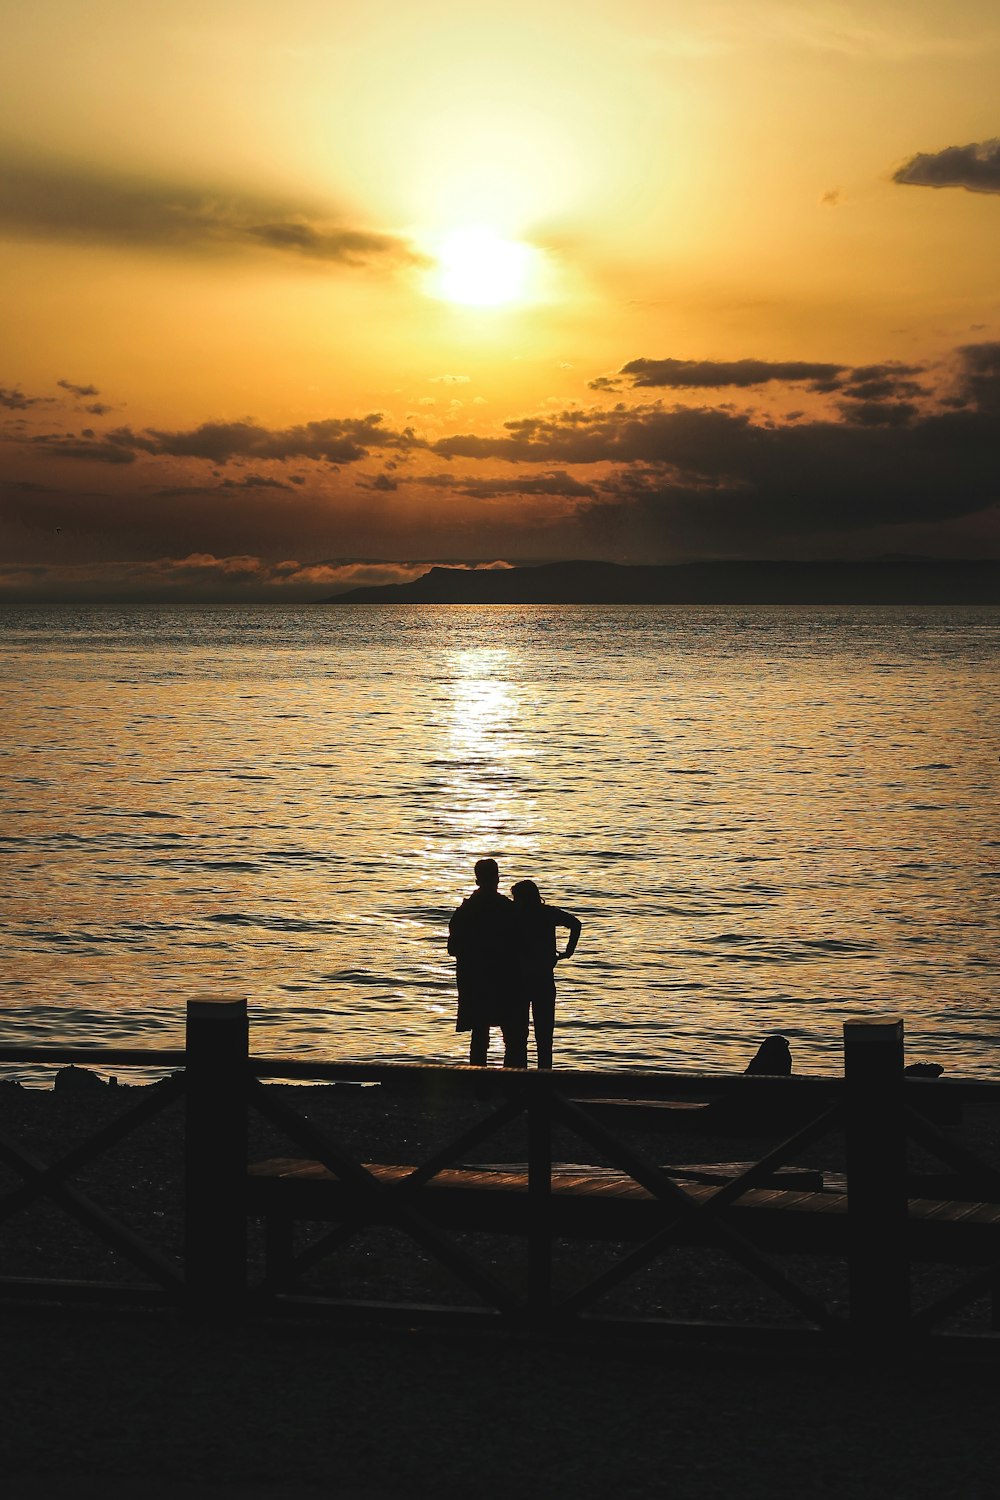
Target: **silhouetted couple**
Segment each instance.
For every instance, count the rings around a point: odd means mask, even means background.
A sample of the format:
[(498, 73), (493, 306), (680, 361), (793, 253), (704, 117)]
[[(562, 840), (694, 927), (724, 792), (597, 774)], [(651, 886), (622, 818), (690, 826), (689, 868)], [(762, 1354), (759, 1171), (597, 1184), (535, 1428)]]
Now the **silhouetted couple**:
[[(527, 1067), (529, 1015), (533, 1024), (538, 1068), (551, 1069), (555, 1008), (555, 964), (575, 951), (582, 928), (578, 918), (543, 901), (535, 882), (526, 879), (512, 886), (512, 900), (499, 893), (499, 871), (495, 859), (480, 859), (474, 867), (477, 888), (453, 914), (449, 927), (448, 950), (457, 960), (458, 1012), (457, 1031), (471, 1031), (470, 1064), (486, 1065), (491, 1026), (499, 1026), (504, 1039), (504, 1067)], [(564, 952), (557, 952), (556, 928), (570, 929)]]

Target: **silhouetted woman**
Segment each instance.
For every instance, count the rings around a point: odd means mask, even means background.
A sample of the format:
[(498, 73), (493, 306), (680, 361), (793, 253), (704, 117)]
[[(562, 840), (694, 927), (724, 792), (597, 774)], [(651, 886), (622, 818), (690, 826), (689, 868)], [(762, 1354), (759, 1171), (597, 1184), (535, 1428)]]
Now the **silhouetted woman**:
[[(553, 969), (560, 959), (569, 957), (575, 952), (582, 928), (581, 922), (572, 914), (543, 902), (537, 885), (532, 880), (522, 880), (513, 885), (511, 893), (514, 901), (517, 956), (523, 989), (523, 997), (530, 1005), (535, 1040), (538, 1069), (552, 1068), (556, 986)], [(568, 928), (570, 934), (563, 953), (557, 951), (556, 929), (560, 927)]]

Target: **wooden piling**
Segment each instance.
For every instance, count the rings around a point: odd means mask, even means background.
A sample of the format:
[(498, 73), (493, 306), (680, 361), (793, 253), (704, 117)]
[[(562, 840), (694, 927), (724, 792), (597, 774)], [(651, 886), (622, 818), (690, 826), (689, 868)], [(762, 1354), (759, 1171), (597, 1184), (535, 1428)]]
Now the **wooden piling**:
[(903, 1024), (901, 1020), (857, 1020), (844, 1024), (846, 1147), (848, 1198), (850, 1314), (852, 1327), (861, 1337), (879, 1342), (900, 1336), (910, 1317), (909, 1272), (906, 1241), (907, 1222), (906, 1145), (903, 1117)]
[(188, 1001), (186, 1044), (185, 1230), (185, 1278), (188, 1305), (201, 1316), (232, 1313), (242, 1304), (246, 1293), (247, 1223), (246, 1217), (248, 1026), (246, 998), (203, 996)]

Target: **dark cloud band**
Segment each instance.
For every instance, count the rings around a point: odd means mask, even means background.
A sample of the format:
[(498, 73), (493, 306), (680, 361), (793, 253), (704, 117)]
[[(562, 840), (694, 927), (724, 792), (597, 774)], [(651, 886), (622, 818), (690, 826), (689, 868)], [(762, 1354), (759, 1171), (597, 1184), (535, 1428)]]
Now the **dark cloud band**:
[(750, 413), (721, 408), (652, 405), (580, 410), (507, 422), (503, 436), (458, 435), (436, 441), (434, 451), (445, 457), (549, 465), (610, 465), (614, 472), (597, 482), (601, 501), (580, 511), (594, 517), (601, 514), (607, 531), (615, 517), (656, 546), (680, 535), (719, 542), (756, 532), (758, 538), (777, 532), (800, 536), (835, 529), (953, 518), (983, 510), (1000, 500), (1000, 344), (979, 344), (960, 349), (956, 395), (926, 410), (904, 399), (876, 399), (865, 392), (886, 390), (897, 397), (912, 386), (917, 367), (889, 363), (845, 370), (836, 385), (839, 416), (783, 421), (755, 419)]
[[(206, 423), (180, 430), (119, 428), (27, 434), (32, 415), (20, 412), (33, 398), (18, 391), (8, 437), (18, 456), (97, 464), (112, 494), (83, 496), (79, 487), (56, 490), (20, 480), (0, 492), (0, 518), (24, 530), (88, 536), (95, 546), (133, 547), (147, 557), (181, 545), (198, 552), (328, 556), (331, 545), (406, 548), (460, 547), (474, 531), (477, 547), (517, 557), (527, 545), (548, 554), (659, 557), (687, 554), (759, 556), (820, 546), (832, 535), (863, 548), (866, 534), (886, 546), (912, 528), (970, 527), (990, 547), (1000, 500), (1000, 342), (982, 342), (957, 349), (951, 364), (930, 370), (893, 361), (838, 369), (828, 401), (786, 413), (648, 399), (545, 412), (509, 420), (496, 432), (457, 433), (432, 441), (387, 425), (378, 414), (270, 428), (251, 420)], [(420, 472), (432, 458), (461, 461)], [(355, 465), (350, 480), (337, 469)]]

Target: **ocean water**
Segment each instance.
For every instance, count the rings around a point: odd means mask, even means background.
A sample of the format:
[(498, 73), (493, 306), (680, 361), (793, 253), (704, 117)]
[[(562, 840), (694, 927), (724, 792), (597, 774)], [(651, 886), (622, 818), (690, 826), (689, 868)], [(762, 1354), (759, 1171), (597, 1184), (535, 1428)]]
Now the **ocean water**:
[(558, 969), (556, 1065), (739, 1071), (769, 1031), (789, 1036), (796, 1072), (840, 1072), (842, 1020), (865, 1015), (903, 1016), (909, 1058), (942, 1061), (951, 1077), (998, 1075), (999, 611), (990, 608), (332, 607), (301, 609), (16, 609), (0, 615), (1, 1037), (7, 1041), (180, 1045), (187, 997), (209, 991), (249, 996), (254, 1051), (298, 1058), (464, 1061), (466, 1038), (455, 1033), (454, 973), (445, 946), (448, 914), (470, 888), (475, 858), (497, 857), (504, 887), (525, 876), (584, 923), (578, 955)]

